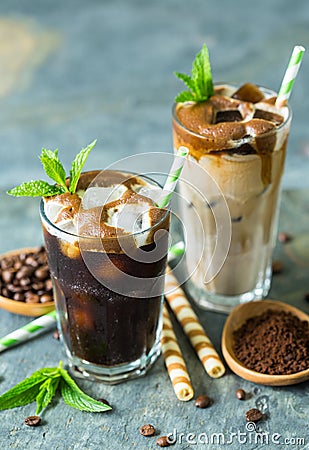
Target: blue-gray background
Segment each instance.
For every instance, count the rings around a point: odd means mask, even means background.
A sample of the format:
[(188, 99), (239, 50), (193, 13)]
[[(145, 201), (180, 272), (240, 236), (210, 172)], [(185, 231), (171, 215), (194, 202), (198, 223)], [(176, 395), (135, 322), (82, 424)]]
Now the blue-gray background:
[[(43, 0), (2, 0), (0, 6), (0, 131), (1, 171), (0, 188), (6, 188), (27, 179), (43, 176), (37, 156), (42, 146), (53, 149), (57, 147), (68, 169), (75, 152), (97, 137), (98, 144), (87, 165), (88, 168), (103, 168), (108, 164), (126, 155), (150, 151), (172, 152), (170, 116), (171, 104), (176, 93), (182, 89), (182, 83), (173, 76), (173, 70), (190, 72), (192, 59), (203, 43), (207, 42), (210, 51), (214, 81), (254, 82), (277, 90), (280, 85), (293, 45), (309, 43), (309, 3), (305, 0), (266, 0), (257, 2), (221, 0), (156, 0), (151, 2), (143, 0), (87, 0)], [(309, 186), (309, 157), (308, 98), (309, 57), (306, 53), (291, 99), (294, 115), (284, 181), (284, 187), (298, 187)]]

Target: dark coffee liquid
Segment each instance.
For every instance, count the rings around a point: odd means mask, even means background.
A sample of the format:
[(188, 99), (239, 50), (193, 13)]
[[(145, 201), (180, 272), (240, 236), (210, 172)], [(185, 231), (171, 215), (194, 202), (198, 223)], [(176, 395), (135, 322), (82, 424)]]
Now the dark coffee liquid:
[[(136, 261), (125, 254), (117, 253), (109, 254), (110, 261), (125, 274), (130, 274), (145, 279), (146, 288), (142, 298), (140, 292), (135, 297), (132, 291), (125, 295), (115, 293), (98, 281), (89, 270), (79, 252), (73, 257), (68, 256), (61, 247), (61, 239), (52, 235), (44, 228), (45, 240), (51, 274), (54, 281), (54, 293), (64, 340), (72, 355), (91, 363), (110, 366), (131, 362), (147, 355), (157, 339), (158, 322), (160, 318), (162, 296), (151, 296), (151, 287), (146, 282), (147, 277), (154, 278), (164, 274), (166, 263), (166, 257), (154, 262), (145, 263)], [(96, 268), (108, 277), (114, 275), (110, 272), (111, 264), (105, 272), (104, 263), (106, 255), (99, 252), (91, 252), (91, 257)], [(118, 281), (122, 293), (126, 291), (126, 276), (121, 277), (117, 271)], [(149, 244), (139, 248), (145, 252), (151, 252), (154, 248), (155, 244)], [(166, 237), (155, 243), (163, 248), (167, 249)], [(161, 279), (162, 287), (159, 291), (163, 292), (163, 276)]]

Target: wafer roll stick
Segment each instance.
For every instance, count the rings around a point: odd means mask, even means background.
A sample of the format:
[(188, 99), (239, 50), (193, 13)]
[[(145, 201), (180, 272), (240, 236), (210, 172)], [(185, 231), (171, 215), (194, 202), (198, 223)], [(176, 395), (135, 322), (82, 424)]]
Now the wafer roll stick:
[(185, 295), (184, 291), (180, 288), (177, 280), (171, 272), (167, 269), (165, 281), (165, 290), (168, 292), (165, 296), (171, 308), (189, 339), (204, 367), (209, 376), (216, 378), (221, 377), (225, 372), (225, 368), (219, 356), (210, 340), (206, 334), (203, 328), (191, 306)]
[(174, 391), (178, 399), (182, 401), (187, 401), (193, 398), (194, 394), (187, 368), (179, 347), (166, 306), (164, 304), (163, 313), (163, 326), (161, 340), (162, 351), (165, 361), (166, 367), (174, 389)]

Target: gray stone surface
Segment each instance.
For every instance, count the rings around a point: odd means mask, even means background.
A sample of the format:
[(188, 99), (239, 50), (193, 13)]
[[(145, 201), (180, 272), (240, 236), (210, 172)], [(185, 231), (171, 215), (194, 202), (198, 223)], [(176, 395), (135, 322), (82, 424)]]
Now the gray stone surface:
[[(174, 95), (183, 87), (172, 75), (173, 70), (189, 71), (193, 55), (205, 40), (210, 48), (214, 78), (218, 80), (251, 81), (277, 89), (294, 43), (308, 46), (309, 3), (305, 0), (262, 0), (258, 2), (217, 0), (160, 0), (149, 2), (138, 0), (89, 1), (75, 0), (33, 1), (2, 0), (0, 6), (0, 176), (0, 252), (42, 243), (37, 201), (25, 199), (13, 199), (4, 195), (6, 189), (24, 180), (43, 176), (37, 156), (42, 146), (59, 149), (67, 167), (78, 149), (97, 137), (98, 145), (86, 167), (91, 168), (103, 167), (130, 154), (152, 151), (171, 152), (170, 108)], [(145, 378), (113, 387), (85, 382), (79, 383), (90, 395), (107, 398), (114, 408), (112, 413), (89, 414), (70, 409), (59, 398), (43, 413), (43, 426), (31, 429), (23, 425), (24, 417), (35, 412), (33, 405), (0, 413), (0, 448), (26, 450), (43, 448), (49, 450), (145, 449), (156, 448), (154, 439), (141, 437), (137, 431), (142, 424), (151, 422), (162, 435), (177, 429), (178, 433), (223, 433), (228, 440), (233, 432), (245, 432), (244, 412), (254, 406), (262, 408), (269, 418), (260, 425), (263, 431), (282, 434), (282, 439), (305, 438), (306, 444), (282, 445), (245, 443), (203, 445), (177, 444), (175, 448), (257, 449), (266, 448), (308, 448), (308, 383), (293, 387), (277, 388), (259, 386), (246, 382), (229, 372), (222, 379), (212, 380), (205, 373), (177, 324), (174, 325), (186, 359), (196, 394), (207, 393), (214, 401), (210, 409), (198, 410), (191, 403), (180, 403), (175, 397), (161, 358)], [(294, 116), (283, 187), (291, 189), (283, 194), (280, 228), (295, 235), (295, 240), (287, 246), (277, 245), (276, 256), (284, 261), (286, 271), (274, 278), (271, 296), (293, 304), (308, 312), (308, 306), (302, 298), (308, 290), (308, 260), (309, 130), (307, 125), (309, 60), (306, 54), (292, 97)], [(48, 334), (0, 355), (0, 389), (1, 393), (42, 366), (54, 366), (64, 356), (61, 345)], [(221, 333), (226, 316), (202, 311), (199, 315), (214, 344), (219, 350)], [(29, 319), (0, 310), (0, 337), (26, 323)], [(234, 398), (234, 390), (240, 386), (252, 394), (250, 399), (241, 403)]]

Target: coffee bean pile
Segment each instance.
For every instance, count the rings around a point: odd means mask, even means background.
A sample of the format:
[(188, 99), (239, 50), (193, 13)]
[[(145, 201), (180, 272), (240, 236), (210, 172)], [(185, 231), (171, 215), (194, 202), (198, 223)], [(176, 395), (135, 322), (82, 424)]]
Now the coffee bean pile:
[(0, 260), (0, 294), (4, 297), (21, 302), (32, 303), (45, 303), (53, 301), (52, 292), (52, 282), (51, 282), (46, 253), (44, 247), (39, 247), (36, 251), (5, 257)]

